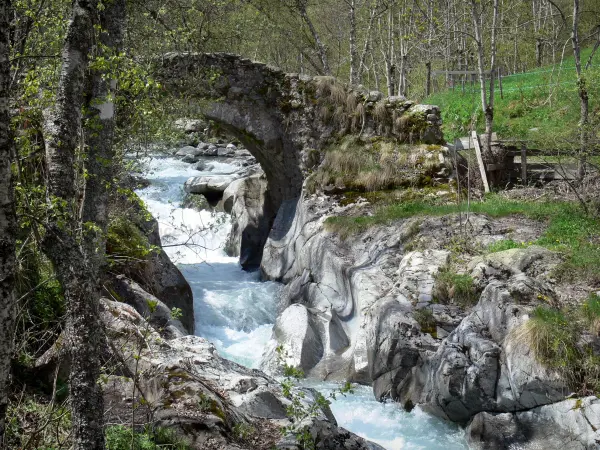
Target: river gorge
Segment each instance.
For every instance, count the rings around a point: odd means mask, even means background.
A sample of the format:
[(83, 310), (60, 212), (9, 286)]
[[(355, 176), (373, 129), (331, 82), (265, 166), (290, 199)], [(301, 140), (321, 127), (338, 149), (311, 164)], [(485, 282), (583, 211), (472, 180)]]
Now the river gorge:
[[(230, 217), (223, 212), (198, 211), (180, 206), (184, 196), (183, 185), (190, 177), (204, 175), (212, 176), (234, 172), (240, 168), (225, 163), (211, 162), (210, 171), (200, 172), (179, 159), (170, 157), (157, 157), (147, 160), (145, 177), (152, 182), (150, 186), (137, 192), (158, 221), (161, 237), (167, 253), (180, 268), (193, 290), (196, 333), (214, 343), (221, 356), (251, 368), (257, 368), (275, 323), (280, 284), (275, 282), (262, 282), (258, 271), (248, 272), (241, 269), (237, 258), (226, 256), (223, 247), (231, 227)], [(406, 449), (467, 449), (461, 430), (457, 426), (416, 409), (409, 413), (402, 410), (396, 403), (376, 401), (370, 386), (356, 385), (353, 394), (339, 397), (330, 405), (339, 425), (389, 450)], [(309, 379), (305, 382), (325, 394), (338, 385)]]

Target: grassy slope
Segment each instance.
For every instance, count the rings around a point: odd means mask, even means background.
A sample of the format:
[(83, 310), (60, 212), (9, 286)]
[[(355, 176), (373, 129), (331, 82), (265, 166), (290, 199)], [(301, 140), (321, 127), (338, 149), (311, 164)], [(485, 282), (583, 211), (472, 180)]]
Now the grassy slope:
[[(576, 75), (573, 57), (565, 58), (562, 65), (544, 67), (521, 74), (503, 77), (504, 98), (501, 100), (499, 90), (496, 95), (495, 130), (501, 138), (552, 139), (561, 139), (576, 131), (579, 118), (579, 99), (577, 93)], [(463, 94), (460, 88), (433, 94), (421, 102), (440, 106), (442, 113), (444, 134), (448, 142), (452, 142), (456, 137), (467, 136), (472, 117), (477, 114), (477, 131), (483, 131), (484, 121), (481, 106), (479, 88), (469, 93), (470, 85)], [(594, 56), (593, 67), (588, 71), (591, 111), (599, 115), (600, 83), (600, 53)], [(587, 62), (591, 49), (582, 53), (582, 63)], [(538, 131), (529, 131), (534, 127)]]

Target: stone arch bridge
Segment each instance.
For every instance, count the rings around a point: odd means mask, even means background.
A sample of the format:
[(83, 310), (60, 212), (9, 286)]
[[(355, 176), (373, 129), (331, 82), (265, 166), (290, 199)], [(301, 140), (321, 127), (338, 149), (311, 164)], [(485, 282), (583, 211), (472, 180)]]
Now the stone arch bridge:
[(438, 107), (416, 104), (399, 96), (386, 98), (381, 93), (344, 85), (332, 77), (315, 77), (285, 73), (278, 69), (231, 54), (168, 53), (158, 60), (155, 74), (170, 94), (186, 99), (200, 115), (217, 123), (244, 144), (261, 165), (268, 179), (268, 190), (275, 213), (284, 201), (299, 198), (305, 177), (322, 159), (321, 150), (345, 134), (368, 136), (386, 135), (405, 142), (442, 143), (441, 122)]

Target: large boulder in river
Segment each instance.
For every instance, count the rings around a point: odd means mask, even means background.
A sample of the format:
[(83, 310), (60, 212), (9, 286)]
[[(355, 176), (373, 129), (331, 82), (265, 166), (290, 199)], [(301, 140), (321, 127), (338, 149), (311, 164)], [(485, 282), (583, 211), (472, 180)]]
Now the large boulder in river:
[(184, 185), (184, 190), (188, 193), (208, 195), (221, 195), (229, 185), (234, 181), (240, 177), (236, 174), (231, 175), (223, 175), (207, 176), (193, 177), (187, 180)]
[(184, 146), (175, 153), (176, 156), (187, 157), (191, 156), (192, 157), (196, 157), (202, 155), (202, 150), (199, 149), (193, 146)]
[(245, 268), (256, 267), (261, 263), (263, 248), (271, 228), (270, 218), (273, 217), (273, 206), (267, 190), (267, 181), (264, 174), (257, 174), (252, 176), (233, 181), (224, 191), (222, 201), (223, 209), (232, 216), (232, 228), (226, 244), (226, 250), (230, 256), (239, 256), (241, 265)]
[(309, 370), (317, 364), (323, 355), (323, 344), (319, 333), (315, 328), (314, 319), (304, 306), (300, 304), (293, 304), (284, 310), (279, 316), (273, 330), (274, 339), (270, 341), (265, 351), (266, 354), (263, 367), (271, 373), (277, 373), (282, 366), (281, 358), (289, 366)]

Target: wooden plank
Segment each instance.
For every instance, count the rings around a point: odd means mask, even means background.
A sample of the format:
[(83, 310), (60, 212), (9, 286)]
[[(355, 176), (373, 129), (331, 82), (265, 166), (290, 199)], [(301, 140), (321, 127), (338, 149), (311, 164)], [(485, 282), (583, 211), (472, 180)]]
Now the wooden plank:
[(522, 144), (521, 151), (521, 182), (523, 186), (527, 186), (527, 150), (525, 144)]
[(476, 131), (472, 131), (472, 136), (473, 142), (475, 149), (478, 163), (484, 187), (484, 191), (487, 193), (491, 192), (488, 183), (487, 176), (483, 160), (478, 136)]

